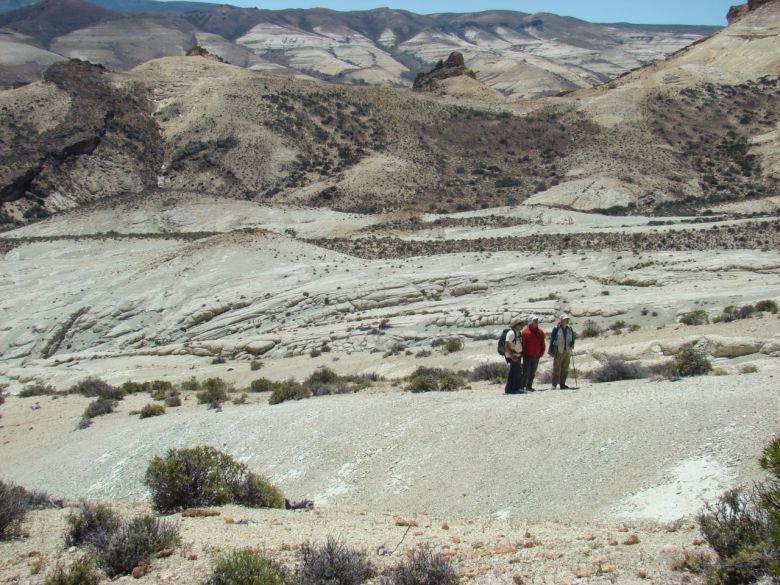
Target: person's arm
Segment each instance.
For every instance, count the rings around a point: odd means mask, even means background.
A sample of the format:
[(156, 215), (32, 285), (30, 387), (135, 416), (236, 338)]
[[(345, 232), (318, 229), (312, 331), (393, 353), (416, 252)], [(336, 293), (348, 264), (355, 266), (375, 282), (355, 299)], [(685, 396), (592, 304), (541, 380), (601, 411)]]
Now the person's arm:
[(549, 346), (548, 353), (551, 357), (555, 355), (555, 351), (554, 349), (557, 335), (557, 331), (558, 331), (556, 327), (554, 327), (551, 333)]

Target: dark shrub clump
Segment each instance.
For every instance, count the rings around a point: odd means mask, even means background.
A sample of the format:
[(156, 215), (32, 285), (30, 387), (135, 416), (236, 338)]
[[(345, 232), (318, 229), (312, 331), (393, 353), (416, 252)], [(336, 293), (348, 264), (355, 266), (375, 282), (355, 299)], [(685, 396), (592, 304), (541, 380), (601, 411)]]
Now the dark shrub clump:
[(456, 585), (459, 580), (452, 562), (439, 553), (435, 553), (428, 545), (421, 545), (409, 553), (408, 557), (386, 571), (379, 581), (380, 585)]
[(14, 485), (0, 481), (0, 540), (4, 540), (11, 537), (16, 533), (30, 508), (30, 503), (25, 493), (24, 489)]
[(778, 313), (778, 304), (773, 300), (763, 300), (756, 303), (755, 306), (756, 311), (761, 312), (768, 312), (774, 314)]
[(590, 373), (589, 377), (593, 382), (600, 383), (647, 378), (648, 373), (645, 368), (638, 364), (628, 362), (618, 359), (610, 358), (603, 364), (594, 371)]
[(92, 543), (102, 539), (102, 535), (115, 532), (121, 526), (121, 518), (115, 511), (103, 504), (94, 504), (82, 499), (77, 512), (69, 514), (66, 521), (65, 545), (69, 547)]
[(256, 550), (248, 549), (231, 552), (223, 556), (216, 561), (211, 574), (204, 585), (284, 585), (288, 582), (286, 571), (279, 565)]
[(579, 335), (582, 339), (587, 338), (598, 337), (603, 331), (601, 327), (593, 320), (586, 320), (584, 323)]
[(464, 377), (455, 372), (438, 368), (430, 368), (420, 367), (407, 378), (407, 383), (406, 390), (413, 393), (444, 391), (455, 391), (465, 386), (466, 382)]
[(301, 548), (301, 564), (298, 570), (297, 581), (298, 585), (358, 585), (375, 576), (376, 571), (366, 552), (350, 548), (344, 542), (328, 536), (326, 543), (321, 546), (316, 546), (309, 543), (304, 543)]
[(97, 561), (109, 577), (131, 573), (135, 567), (147, 564), (151, 555), (166, 550), (174, 549), (180, 541), (177, 527), (171, 522), (147, 515), (134, 518), (124, 523), (114, 532), (98, 534), (92, 543), (97, 551)]
[(53, 386), (40, 383), (37, 383), (24, 387), (17, 395), (22, 398), (31, 397), (51, 395), (57, 395), (58, 393)]
[(245, 465), (235, 461), (231, 456), (212, 447), (202, 446), (188, 449), (170, 449), (165, 458), (155, 457), (148, 466), (145, 477), (145, 483), (151, 490), (153, 506), (157, 510), (167, 512), (185, 508), (236, 503), (254, 507), (282, 508), (284, 504), (284, 497), (280, 490), (248, 469)]
[(68, 391), (69, 394), (80, 394), (86, 397), (97, 397), (103, 399), (120, 400), (124, 397), (125, 393), (122, 389), (113, 386), (98, 378), (89, 377), (71, 386)]
[(114, 412), (114, 409), (118, 403), (115, 400), (100, 398), (88, 404), (82, 416), (89, 419)]

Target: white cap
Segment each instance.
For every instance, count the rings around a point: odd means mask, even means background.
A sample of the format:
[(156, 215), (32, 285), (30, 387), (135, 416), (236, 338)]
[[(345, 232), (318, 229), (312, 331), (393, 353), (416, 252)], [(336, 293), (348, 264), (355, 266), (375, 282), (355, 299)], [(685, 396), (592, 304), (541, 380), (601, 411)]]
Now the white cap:
[(563, 312), (560, 316), (560, 321), (570, 319), (570, 317), (568, 314), (564, 313)]
[(530, 314), (528, 318), (528, 323), (532, 323), (534, 321), (538, 321), (539, 319), (539, 317), (538, 316), (534, 314)]

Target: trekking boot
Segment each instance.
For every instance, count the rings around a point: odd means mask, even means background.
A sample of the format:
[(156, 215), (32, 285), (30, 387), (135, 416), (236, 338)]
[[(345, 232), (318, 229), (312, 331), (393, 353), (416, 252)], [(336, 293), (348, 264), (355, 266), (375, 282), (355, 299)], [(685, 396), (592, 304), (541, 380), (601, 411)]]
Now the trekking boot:
[(561, 384), (560, 388), (562, 389), (560, 390), (567, 390), (571, 388), (565, 384)]
[(557, 384), (553, 384), (552, 387), (553, 391), (554, 390), (557, 388)]

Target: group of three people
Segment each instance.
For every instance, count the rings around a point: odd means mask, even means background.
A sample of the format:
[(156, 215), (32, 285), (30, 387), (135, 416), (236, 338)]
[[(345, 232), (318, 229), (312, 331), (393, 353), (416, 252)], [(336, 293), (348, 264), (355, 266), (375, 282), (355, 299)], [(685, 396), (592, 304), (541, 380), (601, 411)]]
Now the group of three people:
[[(518, 316), (510, 322), (511, 328), (506, 334), (505, 357), (510, 367), (505, 388), (506, 394), (519, 394), (536, 391), (533, 384), (539, 362), (545, 351), (545, 333), (539, 326), (539, 316), (532, 314), (526, 319)], [(558, 385), (562, 389), (569, 389), (566, 383), (576, 336), (569, 324), (571, 318), (565, 313), (560, 315), (560, 319), (551, 332), (548, 353), (553, 359), (552, 386), (554, 390)]]

